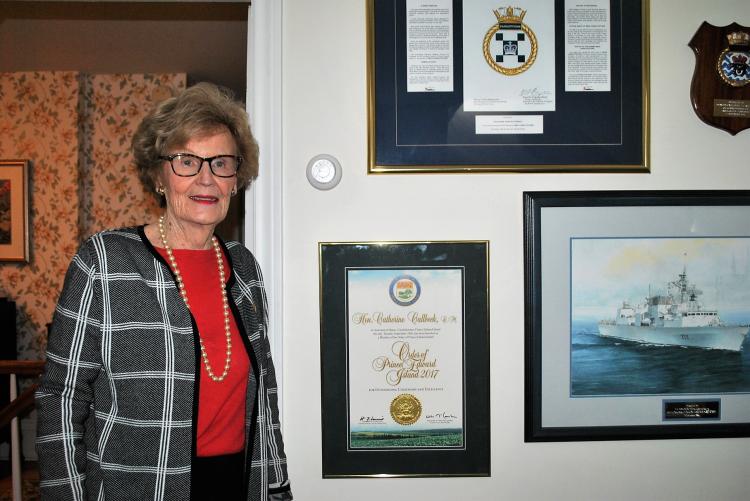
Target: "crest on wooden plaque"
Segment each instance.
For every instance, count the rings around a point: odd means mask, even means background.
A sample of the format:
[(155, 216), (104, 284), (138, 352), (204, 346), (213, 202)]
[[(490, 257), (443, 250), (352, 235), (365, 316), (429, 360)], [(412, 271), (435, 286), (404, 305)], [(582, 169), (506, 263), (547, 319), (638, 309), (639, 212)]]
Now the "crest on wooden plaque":
[(691, 86), (691, 102), (696, 113), (701, 120), (710, 125), (725, 130), (734, 135), (745, 129), (750, 128), (750, 28), (735, 23), (719, 28), (704, 21), (689, 43), (696, 56), (696, 63)]

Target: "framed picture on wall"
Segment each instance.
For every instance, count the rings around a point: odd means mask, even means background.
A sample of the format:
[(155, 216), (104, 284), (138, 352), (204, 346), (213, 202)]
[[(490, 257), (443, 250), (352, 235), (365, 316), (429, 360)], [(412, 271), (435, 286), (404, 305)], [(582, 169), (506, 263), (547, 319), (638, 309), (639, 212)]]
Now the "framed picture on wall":
[(23, 262), (28, 262), (29, 258), (29, 162), (25, 160), (0, 160), (0, 261)]
[(323, 478), (387, 476), (488, 476), (490, 472), (488, 260), (487, 241), (319, 243), (321, 314), (322, 430)]
[(597, 171), (644, 172), (649, 170), (648, 55), (648, 0), (524, 0), (506, 5), (493, 0), (368, 0), (368, 173), (461, 172), (546, 172)]
[(750, 195), (750, 191), (643, 191), (639, 192), (526, 192), (524, 198), (526, 374), (525, 441), (612, 440), (750, 436)]

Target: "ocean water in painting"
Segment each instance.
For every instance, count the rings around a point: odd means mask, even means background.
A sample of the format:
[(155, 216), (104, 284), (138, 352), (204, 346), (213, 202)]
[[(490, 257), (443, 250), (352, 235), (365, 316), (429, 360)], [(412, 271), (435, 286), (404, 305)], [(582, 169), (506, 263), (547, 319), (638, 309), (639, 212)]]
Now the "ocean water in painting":
[[(750, 393), (750, 337), (747, 337), (740, 352), (671, 346), (655, 346), (597, 336), (597, 322), (573, 322), (571, 350), (571, 396), (644, 395)], [(733, 323), (750, 323), (750, 318), (735, 317), (725, 319)]]

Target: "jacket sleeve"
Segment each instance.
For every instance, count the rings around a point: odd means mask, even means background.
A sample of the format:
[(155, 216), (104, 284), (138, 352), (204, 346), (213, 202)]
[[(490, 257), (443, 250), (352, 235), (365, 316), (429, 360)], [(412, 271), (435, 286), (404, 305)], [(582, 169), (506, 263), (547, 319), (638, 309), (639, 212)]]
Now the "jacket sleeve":
[(274, 366), (271, 356), (270, 346), (265, 331), (262, 337), (266, 350), (267, 357), (266, 364), (266, 399), (267, 415), (271, 417), (266, 422), (268, 426), (267, 433), (269, 437), (267, 453), (268, 461), (269, 494), (268, 501), (289, 501), (293, 499), (291, 491), (287, 469), (287, 463), (281, 429), (278, 407), (278, 392)]
[(93, 244), (89, 241), (83, 245), (69, 267), (55, 313), (47, 348), (47, 361), (41, 384), (36, 393), (36, 405), (38, 414), (37, 447), (40, 476), (40, 493), (43, 500), (86, 500), (85, 486), (86, 456), (84, 441), (84, 424), (88, 418), (93, 400), (93, 382), (100, 372), (102, 365), (100, 350), (100, 332), (102, 308), (100, 286), (96, 273)]
[(268, 305), (260, 268), (254, 257), (250, 255), (253, 277), (252, 296), (259, 322), (259, 340), (262, 349), (258, 352), (265, 358), (260, 362), (263, 368), (262, 381), (259, 388), (259, 399), (258, 426), (265, 428), (260, 434), (266, 438), (260, 442), (266, 447), (263, 455), (266, 459), (267, 467), (267, 477), (268, 501), (289, 501), (293, 499), (287, 469), (287, 463), (281, 429), (278, 406), (278, 388), (267, 329), (268, 323)]

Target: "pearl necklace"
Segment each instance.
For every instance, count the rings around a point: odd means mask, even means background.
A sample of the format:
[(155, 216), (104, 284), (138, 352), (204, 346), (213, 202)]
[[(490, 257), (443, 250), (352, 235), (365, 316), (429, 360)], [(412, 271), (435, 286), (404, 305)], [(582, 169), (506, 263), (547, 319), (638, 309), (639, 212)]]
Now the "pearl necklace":
[[(202, 358), (208, 374), (211, 379), (216, 382), (220, 382), (224, 380), (228, 374), (231, 362), (231, 339), (230, 316), (226, 291), (225, 288), (225, 274), (221, 248), (216, 237), (212, 235), (212, 242), (216, 257), (218, 266), (223, 307), (224, 326), (226, 341), (226, 356), (223, 373), (219, 376), (215, 375), (210, 364), (205, 346), (202, 339), (199, 334), (199, 340)], [(164, 215), (160, 216), (158, 225), (162, 243), (165, 249), (177, 281), (179, 291), (186, 306), (190, 309), (186, 290), (175, 258), (171, 249), (167, 243), (164, 225)]]

